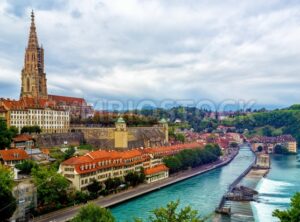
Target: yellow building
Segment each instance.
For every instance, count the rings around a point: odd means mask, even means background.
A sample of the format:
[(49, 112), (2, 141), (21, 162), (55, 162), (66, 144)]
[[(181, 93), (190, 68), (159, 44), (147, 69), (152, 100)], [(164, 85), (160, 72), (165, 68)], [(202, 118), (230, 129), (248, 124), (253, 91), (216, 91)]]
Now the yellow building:
[(115, 148), (128, 148), (128, 133), (126, 124), (123, 118), (121, 117), (120, 116), (115, 124), (114, 139), (115, 144)]

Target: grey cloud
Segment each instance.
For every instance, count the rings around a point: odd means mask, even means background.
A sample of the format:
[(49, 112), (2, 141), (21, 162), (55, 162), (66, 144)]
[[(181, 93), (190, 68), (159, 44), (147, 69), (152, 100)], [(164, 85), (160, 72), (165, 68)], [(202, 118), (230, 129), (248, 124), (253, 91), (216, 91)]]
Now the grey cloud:
[[(35, 8), (38, 36), (45, 49), (46, 69), (50, 92), (78, 96), (84, 96), (90, 101), (99, 99), (139, 100), (146, 98), (158, 101), (165, 98), (182, 99), (208, 99), (219, 101), (229, 98), (234, 99), (255, 99), (259, 104), (273, 106), (274, 104), (280, 106), (297, 103), (300, 90), (297, 86), (300, 70), (299, 60), (300, 56), (299, 29), (300, 17), (298, 1), (291, 0), (283, 1), (278, 0), (270, 1), (198, 1), (194, 0), (169, 2), (161, 0), (151, 1), (103, 1), (91, 0), (88, 5), (79, 1), (47, 1), (30, 1), (24, 5), (21, 1), (8, 1), (4, 5), (6, 10), (0, 10), (2, 19), (0, 25), (7, 27), (0, 37), (0, 55), (6, 62), (0, 60), (0, 70), (13, 76), (19, 77), (23, 61), (24, 48), (26, 47), (30, 20), (29, 12), (31, 7)], [(2, 96), (11, 95), (18, 96), (19, 90), (18, 82), (8, 86), (9, 78), (0, 80), (0, 85), (5, 85), (6, 90), (1, 91)]]

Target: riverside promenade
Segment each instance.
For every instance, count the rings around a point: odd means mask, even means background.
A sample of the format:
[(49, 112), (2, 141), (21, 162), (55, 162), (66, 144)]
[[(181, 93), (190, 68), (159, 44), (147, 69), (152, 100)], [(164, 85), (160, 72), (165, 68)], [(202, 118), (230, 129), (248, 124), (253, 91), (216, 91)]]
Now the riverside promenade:
[[(238, 154), (239, 150), (235, 150), (229, 155), (222, 159), (211, 164), (207, 164), (199, 167), (184, 171), (170, 176), (169, 178), (149, 184), (142, 184), (135, 188), (129, 189), (116, 194), (114, 194), (91, 201), (90, 202), (94, 203), (102, 207), (110, 207), (121, 203), (131, 199), (160, 189), (190, 178), (204, 173), (209, 171), (226, 165), (230, 163), (234, 158)], [(70, 207), (37, 217), (31, 220), (32, 221), (44, 222), (49, 221), (53, 221), (60, 222), (68, 220), (75, 216), (82, 206), (84, 206), (83, 204), (71, 207)]]

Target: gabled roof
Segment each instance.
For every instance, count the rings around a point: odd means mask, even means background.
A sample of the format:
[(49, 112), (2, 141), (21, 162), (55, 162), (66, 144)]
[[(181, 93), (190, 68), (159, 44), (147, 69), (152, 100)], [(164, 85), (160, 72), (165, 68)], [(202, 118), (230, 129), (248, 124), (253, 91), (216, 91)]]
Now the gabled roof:
[(27, 134), (21, 134), (19, 135), (18, 135), (15, 137), (13, 139), (14, 142), (24, 142), (33, 140), (33, 137)]
[(5, 161), (20, 160), (24, 160), (29, 158), (29, 156), (24, 150), (20, 149), (9, 149), (7, 150), (0, 150), (0, 158), (4, 160)]
[(160, 165), (147, 169), (144, 170), (145, 175), (150, 175), (165, 171), (167, 171), (170, 169), (163, 164), (161, 165)]

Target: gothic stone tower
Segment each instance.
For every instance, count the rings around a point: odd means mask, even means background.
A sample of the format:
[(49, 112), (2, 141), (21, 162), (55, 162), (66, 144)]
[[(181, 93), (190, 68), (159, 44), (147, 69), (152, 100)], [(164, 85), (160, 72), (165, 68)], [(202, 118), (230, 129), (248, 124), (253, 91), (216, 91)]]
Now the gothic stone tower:
[(43, 48), (38, 45), (38, 41), (37, 37), (35, 24), (34, 19), (34, 14), (32, 11), (31, 18), (31, 22), (29, 38), (28, 45), (25, 52), (24, 66), (22, 70), (22, 74), (21, 78), (22, 82), (20, 98), (46, 99), (48, 98), (47, 89), (46, 74), (44, 71), (44, 52)]

